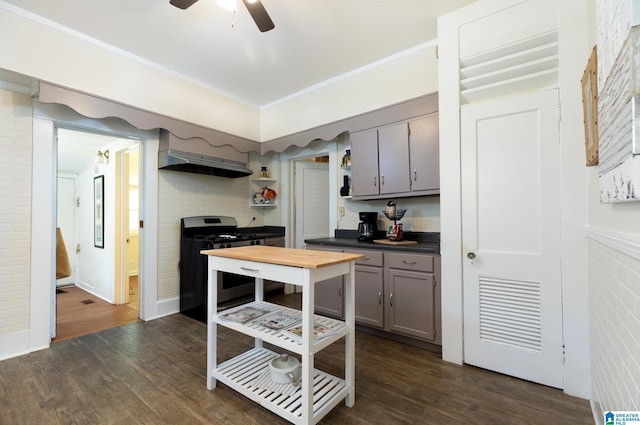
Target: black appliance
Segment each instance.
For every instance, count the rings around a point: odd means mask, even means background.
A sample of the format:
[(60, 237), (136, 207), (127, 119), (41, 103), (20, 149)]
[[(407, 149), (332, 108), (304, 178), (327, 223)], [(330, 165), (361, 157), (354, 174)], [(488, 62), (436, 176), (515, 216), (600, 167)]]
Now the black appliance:
[(375, 232), (377, 231), (377, 220), (378, 212), (359, 212), (359, 216), (360, 222), (358, 225), (358, 232), (357, 240), (361, 242), (369, 242), (373, 241)]
[[(206, 322), (207, 313), (208, 277), (208, 256), (200, 254), (200, 250), (223, 249), (251, 245), (265, 245), (264, 238), (254, 234), (238, 230), (236, 218), (223, 216), (197, 216), (181, 218), (180, 261), (180, 312), (195, 319)], [(254, 278), (223, 272), (218, 272), (218, 310), (237, 301), (254, 295)]]

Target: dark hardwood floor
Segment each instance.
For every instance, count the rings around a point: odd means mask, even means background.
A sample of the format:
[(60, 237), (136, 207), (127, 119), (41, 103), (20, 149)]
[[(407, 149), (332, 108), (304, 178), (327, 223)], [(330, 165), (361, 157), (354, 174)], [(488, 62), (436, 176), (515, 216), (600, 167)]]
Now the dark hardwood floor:
[[(220, 383), (213, 391), (206, 390), (206, 325), (177, 314), (148, 322), (136, 322), (52, 344), (51, 348), (0, 362), (0, 424), (181, 424), (248, 425), (283, 424), (287, 422)], [(352, 409), (340, 404), (322, 420), (321, 424), (341, 425), (356, 424), (550, 424), (554, 423), (593, 424), (588, 401), (567, 396), (558, 390), (468, 366), (460, 366), (443, 362), (437, 354), (358, 332), (356, 336), (356, 403)], [(223, 360), (253, 346), (252, 339), (219, 327), (219, 359)], [(343, 374), (344, 343), (336, 343), (316, 355), (316, 366), (331, 373)]]

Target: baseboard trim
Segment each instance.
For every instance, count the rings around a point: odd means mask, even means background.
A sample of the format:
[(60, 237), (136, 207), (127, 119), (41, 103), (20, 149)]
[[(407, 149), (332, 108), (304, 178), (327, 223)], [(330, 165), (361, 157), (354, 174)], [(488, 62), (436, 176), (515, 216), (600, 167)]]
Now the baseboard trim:
[(49, 345), (32, 347), (31, 345), (31, 336), (30, 331), (26, 330), (24, 331), (18, 332), (6, 335), (0, 335), (0, 361), (20, 356), (44, 349), (49, 348)]
[(156, 309), (155, 314), (150, 317), (145, 318), (146, 321), (148, 321), (175, 314), (179, 313), (180, 306), (180, 302), (179, 297), (172, 298), (160, 300), (156, 303)]

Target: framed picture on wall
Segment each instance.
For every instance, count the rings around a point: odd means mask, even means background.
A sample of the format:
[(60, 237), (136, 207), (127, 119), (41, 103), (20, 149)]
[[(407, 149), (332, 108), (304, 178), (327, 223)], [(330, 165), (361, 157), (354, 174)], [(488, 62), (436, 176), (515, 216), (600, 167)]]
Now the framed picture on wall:
[(98, 248), (104, 248), (104, 176), (102, 175), (94, 178), (94, 246)]
[(598, 98), (597, 81), (597, 46), (594, 46), (581, 80), (584, 121), (586, 157), (586, 166), (592, 166), (597, 165), (599, 161), (598, 148), (598, 115), (597, 102)]

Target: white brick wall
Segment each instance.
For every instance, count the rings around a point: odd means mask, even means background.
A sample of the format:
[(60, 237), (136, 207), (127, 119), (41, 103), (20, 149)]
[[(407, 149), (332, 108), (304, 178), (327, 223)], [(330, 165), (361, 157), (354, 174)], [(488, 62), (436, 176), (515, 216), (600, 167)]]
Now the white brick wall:
[(29, 298), (30, 292), (31, 188), (32, 141), (32, 111), (30, 99), (26, 96), (0, 89), (0, 335), (6, 335), (29, 329)]
[(590, 349), (591, 353), (592, 385), (592, 398), (594, 402), (596, 416), (602, 418), (602, 411), (617, 410), (640, 410), (640, 252), (632, 257), (606, 244), (593, 240), (589, 240)]
[(159, 176), (158, 261), (158, 300), (179, 297), (179, 274), (178, 265), (179, 261), (180, 223), (180, 218), (189, 216), (206, 215), (223, 215), (235, 217), (239, 227), (246, 227), (253, 216), (257, 216), (257, 222), (252, 225), (260, 224), (262, 220), (261, 211), (252, 209), (249, 205), (249, 185), (248, 178), (240, 178), (236, 179), (202, 175), (171, 171), (161, 171)]

